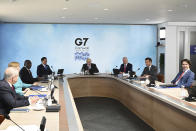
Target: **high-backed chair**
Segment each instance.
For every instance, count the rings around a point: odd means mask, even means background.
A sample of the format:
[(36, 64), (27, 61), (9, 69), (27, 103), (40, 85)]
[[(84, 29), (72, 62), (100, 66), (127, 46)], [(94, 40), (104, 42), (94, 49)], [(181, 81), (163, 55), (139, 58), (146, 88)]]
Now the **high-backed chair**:
[(5, 117), (2, 115), (0, 115), (0, 126), (3, 121), (4, 121)]

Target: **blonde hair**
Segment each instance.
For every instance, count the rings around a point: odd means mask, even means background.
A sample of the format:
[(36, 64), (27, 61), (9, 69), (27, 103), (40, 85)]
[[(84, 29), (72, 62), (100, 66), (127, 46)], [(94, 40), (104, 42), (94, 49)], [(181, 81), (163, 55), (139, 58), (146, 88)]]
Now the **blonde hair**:
[(87, 57), (86, 62), (90, 61), (91, 62), (93, 61), (89, 58), (88, 59)]
[(8, 67), (20, 67), (20, 64), (17, 62), (10, 62), (8, 65)]

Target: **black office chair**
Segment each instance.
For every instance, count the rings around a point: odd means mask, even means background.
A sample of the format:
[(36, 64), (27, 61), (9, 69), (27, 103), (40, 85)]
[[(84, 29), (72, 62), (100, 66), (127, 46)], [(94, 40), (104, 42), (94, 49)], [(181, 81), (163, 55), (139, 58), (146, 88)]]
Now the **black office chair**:
[(2, 115), (0, 115), (0, 126), (3, 121), (4, 121), (5, 117)]
[(196, 101), (196, 99), (194, 99), (192, 98), (195, 97), (196, 98), (196, 86), (190, 86), (192, 87), (188, 87), (187, 89), (189, 96), (185, 98), (185, 100), (191, 102)]

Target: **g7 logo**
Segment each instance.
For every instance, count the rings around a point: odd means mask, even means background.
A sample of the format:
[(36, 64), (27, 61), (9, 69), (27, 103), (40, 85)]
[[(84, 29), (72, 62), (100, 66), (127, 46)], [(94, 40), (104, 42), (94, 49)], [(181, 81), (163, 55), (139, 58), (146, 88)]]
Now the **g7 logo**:
[(89, 38), (82, 38), (84, 39), (80, 38), (76, 38), (75, 40), (75, 44), (78, 46), (81, 46), (83, 43), (83, 46), (85, 46), (87, 41), (88, 41)]

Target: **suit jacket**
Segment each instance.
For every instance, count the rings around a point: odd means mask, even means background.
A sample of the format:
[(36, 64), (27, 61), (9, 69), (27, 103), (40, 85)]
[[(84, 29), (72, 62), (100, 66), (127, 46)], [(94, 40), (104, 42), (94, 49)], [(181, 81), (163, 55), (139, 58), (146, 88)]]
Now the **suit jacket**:
[(141, 76), (148, 75), (150, 75), (155, 81), (157, 78), (157, 67), (153, 65), (152, 64), (150, 69), (149, 71), (149, 67), (145, 67), (141, 75)]
[(37, 81), (39, 80), (37, 78), (33, 78), (31, 71), (29, 70), (25, 67), (23, 67), (20, 71), (20, 73), (19, 74), (22, 81), (23, 82), (27, 84), (32, 84)]
[[(194, 80), (195, 74), (190, 70), (188, 70), (182, 77), (179, 81), (177, 85), (180, 87), (183, 85), (184, 86), (187, 88), (191, 86)], [(171, 83), (175, 84), (178, 79), (182, 73), (182, 71), (178, 73), (174, 79), (174, 80), (171, 81)]]
[(5, 116), (9, 114), (11, 109), (18, 107), (27, 106), (29, 105), (28, 97), (22, 96), (16, 93), (14, 89), (13, 91), (12, 89), (9, 84), (9, 83), (4, 80), (1, 80), (0, 83), (0, 114), (5, 115)]
[(83, 64), (82, 69), (82, 71), (90, 70), (89, 71), (90, 74), (98, 73), (99, 71), (96, 65), (97, 64), (91, 63), (91, 69), (88, 68), (87, 64)]
[(120, 69), (119, 68), (120, 72), (128, 73), (128, 71), (133, 72), (132, 69), (132, 64), (128, 63), (126, 67), (126, 72), (124, 72), (124, 64), (121, 64)]
[(46, 69), (43, 65), (44, 64), (39, 64), (41, 65), (37, 66), (37, 74), (39, 77), (48, 76), (46, 75), (51, 75), (52, 73), (51, 69), (50, 69), (49, 65), (46, 65)]

